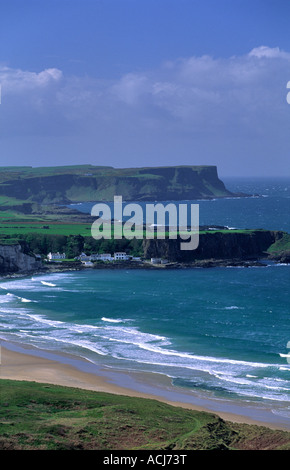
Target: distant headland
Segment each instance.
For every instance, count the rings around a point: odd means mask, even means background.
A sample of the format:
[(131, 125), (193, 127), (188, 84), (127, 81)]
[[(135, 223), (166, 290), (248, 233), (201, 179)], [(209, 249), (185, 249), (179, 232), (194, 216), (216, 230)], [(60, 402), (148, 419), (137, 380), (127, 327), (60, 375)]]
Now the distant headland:
[[(75, 166), (33, 167), (0, 167), (0, 202), (5, 198), (10, 207), (16, 207), (21, 211), (28, 213), (37, 205), (61, 204), (66, 205), (77, 202), (106, 201), (112, 201), (115, 195), (121, 195), (124, 201), (155, 201), (208, 199), (241, 196), (247, 196), (243, 194), (237, 194), (230, 192), (219, 178), (216, 166), (167, 166), (161, 167), (127, 168), (122, 169), (104, 166), (82, 165)], [(0, 209), (4, 206), (0, 204)]]

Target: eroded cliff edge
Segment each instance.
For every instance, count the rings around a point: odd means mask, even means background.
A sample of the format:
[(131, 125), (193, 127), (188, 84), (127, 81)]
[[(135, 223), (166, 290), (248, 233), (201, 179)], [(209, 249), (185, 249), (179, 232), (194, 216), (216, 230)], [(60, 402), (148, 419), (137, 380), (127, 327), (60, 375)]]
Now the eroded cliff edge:
[(113, 168), (103, 168), (85, 165), (86, 166), (37, 168), (11, 169), (0, 168), (0, 195), (20, 201), (25, 201), (26, 206), (22, 210), (31, 211), (33, 204), (68, 204), (73, 202), (112, 201), (116, 195), (122, 196), (124, 201), (158, 201), (206, 199), (241, 196), (230, 192), (219, 178), (216, 166), (179, 166), (117, 169)]
[[(180, 246), (182, 241), (180, 238), (174, 239), (145, 239), (140, 241), (143, 246), (143, 254), (144, 262), (135, 263), (131, 261), (125, 262), (96, 264), (95, 268), (151, 268), (155, 265), (147, 262), (152, 258), (166, 259), (168, 263), (163, 267), (184, 267), (239, 266), (248, 266), (267, 258), (276, 262), (290, 263), (290, 252), (285, 250), (271, 252), (270, 248), (275, 246), (290, 235), (280, 231), (257, 230), (229, 231), (199, 233), (199, 247), (194, 250), (181, 250)], [(43, 265), (40, 257), (28, 251), (29, 247), (24, 250), (20, 244), (0, 244), (0, 275), (13, 274), (22, 274), (40, 271), (83, 269), (79, 262), (63, 263), (47, 265)]]
[(201, 265), (203, 261), (205, 265), (209, 265), (209, 261), (218, 264), (227, 261), (232, 264), (240, 264), (245, 261), (251, 261), (269, 257), (267, 251), (275, 242), (283, 237), (283, 232), (279, 231), (255, 230), (244, 231), (238, 232), (227, 231), (229, 232), (200, 233), (198, 249), (192, 250), (181, 250), (180, 245), (182, 241), (179, 237), (176, 239), (167, 239), (163, 240), (157, 239), (147, 239), (143, 240), (144, 257), (148, 259), (153, 258), (162, 258), (172, 262), (188, 264), (195, 263)]
[(28, 254), (24, 253), (22, 247), (18, 243), (13, 245), (0, 245), (0, 274), (21, 273), (35, 272), (41, 268), (42, 264), (41, 260), (33, 255)]

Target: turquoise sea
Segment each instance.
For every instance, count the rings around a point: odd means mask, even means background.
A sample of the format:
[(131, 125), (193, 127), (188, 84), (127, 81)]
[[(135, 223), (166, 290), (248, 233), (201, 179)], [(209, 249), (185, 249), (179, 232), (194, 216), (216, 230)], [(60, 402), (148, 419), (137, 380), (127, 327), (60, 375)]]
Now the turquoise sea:
[[(115, 370), (149, 372), (166, 375), (177, 388), (216, 400), (225, 400), (261, 406), (272, 410), (278, 420), (290, 420), (290, 367), (287, 344), (290, 339), (290, 265), (269, 263), (265, 267), (168, 270), (92, 270), (4, 279), (0, 281), (0, 337), (13, 343), (18, 343), (52, 352), (67, 353), (88, 359), (91, 364), (101, 364)], [(200, 201), (200, 223), (205, 224), (217, 224), (240, 228), (263, 228), (290, 231), (290, 179), (257, 180), (224, 180), (229, 190), (259, 193), (261, 197)], [(88, 204), (79, 209), (88, 210)]]

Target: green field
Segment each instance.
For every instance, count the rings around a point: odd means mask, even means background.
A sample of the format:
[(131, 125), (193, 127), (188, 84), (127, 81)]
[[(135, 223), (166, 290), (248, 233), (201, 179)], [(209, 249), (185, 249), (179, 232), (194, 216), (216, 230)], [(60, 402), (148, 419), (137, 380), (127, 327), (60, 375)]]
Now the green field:
[(0, 196), (0, 206), (9, 207), (9, 206), (20, 205), (26, 202), (22, 200), (14, 198), (15, 197)]
[[(0, 224), (0, 236), (6, 235), (13, 236), (30, 234), (34, 234), (61, 235), (69, 236), (70, 235), (74, 235), (91, 236), (91, 232), (92, 224), (86, 223), (66, 223), (45, 221), (39, 222), (26, 221), (2, 221)], [(236, 233), (248, 233), (255, 230), (226, 230), (222, 230), (200, 231), (200, 234), (209, 233), (229, 233), (227, 234)], [(136, 236), (142, 237), (146, 233), (141, 229), (134, 232)], [(105, 228), (104, 235), (108, 235), (111, 229)], [(165, 231), (165, 236), (169, 235), (169, 231)], [(171, 232), (172, 237), (177, 232)], [(183, 231), (182, 231), (179, 233), (188, 233)]]
[(66, 235), (64, 236), (74, 235), (91, 236), (91, 224), (63, 223), (50, 223), (46, 222), (38, 223), (32, 223), (31, 221), (25, 222), (27, 223), (21, 222), (17, 223), (3, 222), (0, 225), (0, 236), (7, 235), (16, 237), (21, 235), (32, 234), (60, 235)]
[(286, 233), (284, 233), (282, 238), (278, 240), (273, 244), (271, 246), (268, 250), (268, 251), (270, 254), (279, 253), (283, 251), (290, 251), (290, 234)]
[(229, 423), (210, 413), (194, 411), (168, 405), (155, 400), (136, 398), (31, 382), (0, 380), (0, 450), (123, 450), (127, 449), (174, 450), (210, 450), (261, 449), (290, 450), (290, 432), (274, 431), (263, 427)]

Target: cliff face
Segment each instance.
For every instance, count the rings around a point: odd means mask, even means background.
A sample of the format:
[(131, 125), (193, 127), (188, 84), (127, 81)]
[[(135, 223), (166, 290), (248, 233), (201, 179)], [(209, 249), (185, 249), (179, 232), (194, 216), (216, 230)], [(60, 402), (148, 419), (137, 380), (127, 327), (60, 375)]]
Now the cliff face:
[(42, 204), (67, 204), (71, 202), (102, 201), (112, 201), (115, 195), (121, 195), (124, 201), (153, 201), (182, 200), (199, 199), (234, 196), (231, 192), (226, 189), (223, 183), (218, 177), (216, 166), (177, 166), (171, 167), (120, 169), (109, 168), (105, 169), (92, 168), (91, 172), (75, 174), (68, 171), (60, 174), (57, 168), (51, 168), (49, 174), (40, 169), (38, 173), (29, 174), (20, 172), (14, 175), (9, 173), (9, 179), (0, 181), (0, 194), (29, 202), (34, 202)]
[(32, 256), (23, 253), (22, 249), (20, 245), (0, 245), (0, 274), (19, 273), (23, 273), (27, 272), (34, 271), (41, 268), (41, 261)]
[(189, 263), (199, 260), (207, 260), (211, 259), (218, 260), (243, 260), (260, 258), (263, 254), (276, 240), (282, 236), (282, 232), (266, 231), (258, 231), (240, 232), (233, 232), (223, 233), (219, 232), (200, 234), (199, 239), (199, 245), (197, 249), (190, 251), (180, 249), (180, 239), (172, 240), (167, 239), (163, 240), (153, 240), (147, 239), (143, 240), (144, 257), (148, 259), (153, 257), (164, 258), (172, 262)]
[(132, 192), (129, 196), (131, 200), (157, 200), (161, 201), (174, 200), (203, 199), (210, 198), (231, 196), (232, 194), (225, 188), (224, 184), (218, 177), (217, 168), (214, 166), (206, 167), (175, 167), (153, 168), (144, 169), (140, 170), (138, 176), (135, 176), (134, 181), (127, 181), (127, 184), (133, 183)]

